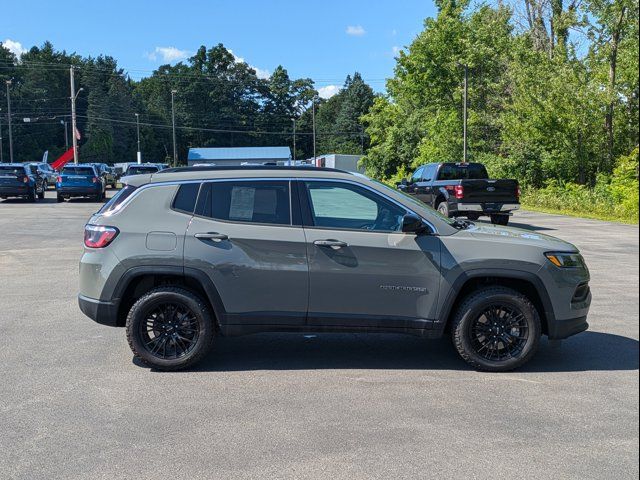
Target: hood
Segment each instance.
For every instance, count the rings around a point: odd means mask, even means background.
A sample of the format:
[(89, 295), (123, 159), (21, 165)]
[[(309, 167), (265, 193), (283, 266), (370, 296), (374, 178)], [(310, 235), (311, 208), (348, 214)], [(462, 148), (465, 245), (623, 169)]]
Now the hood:
[(482, 224), (476, 224), (476, 225), (460, 232), (485, 241), (492, 241), (506, 243), (515, 243), (537, 247), (549, 251), (578, 251), (577, 247), (570, 243), (555, 237), (519, 228), (488, 225)]

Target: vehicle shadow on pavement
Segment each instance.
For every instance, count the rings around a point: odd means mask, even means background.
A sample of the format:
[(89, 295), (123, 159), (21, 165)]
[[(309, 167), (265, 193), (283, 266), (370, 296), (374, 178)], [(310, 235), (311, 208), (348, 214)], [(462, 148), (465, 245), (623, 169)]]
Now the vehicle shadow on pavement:
[(57, 200), (54, 198), (50, 198), (38, 199), (37, 202), (31, 202), (25, 199), (15, 198), (9, 198), (11, 199), (0, 200), (0, 203), (7, 204), (23, 204), (31, 206), (39, 204), (50, 204), (57, 203)]
[[(242, 337), (219, 338), (215, 341), (213, 351), (193, 370), (201, 371), (299, 370), (304, 369), (414, 369), (437, 370), (468, 370), (472, 369), (457, 355), (449, 339), (427, 340), (409, 336), (386, 334), (256, 334)], [(524, 372), (560, 372), (610, 370), (638, 370), (639, 344), (637, 340), (617, 335), (597, 332), (585, 332), (562, 342), (561, 347), (554, 347), (544, 338), (536, 357), (520, 370)]]

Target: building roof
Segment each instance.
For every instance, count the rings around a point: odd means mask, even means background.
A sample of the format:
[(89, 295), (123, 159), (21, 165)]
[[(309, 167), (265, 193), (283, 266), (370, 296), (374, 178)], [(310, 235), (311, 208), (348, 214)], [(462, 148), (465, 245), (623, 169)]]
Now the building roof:
[(188, 154), (188, 161), (207, 160), (249, 160), (272, 159), (278, 159), (287, 160), (291, 158), (291, 153), (289, 147), (240, 147), (218, 148), (190, 148)]

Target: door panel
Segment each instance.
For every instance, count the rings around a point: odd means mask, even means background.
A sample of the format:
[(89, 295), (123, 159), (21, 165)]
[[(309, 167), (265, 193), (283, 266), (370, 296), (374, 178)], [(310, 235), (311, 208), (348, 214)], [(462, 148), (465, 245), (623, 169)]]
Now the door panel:
[[(309, 261), (309, 324), (320, 322), (326, 325), (397, 327), (406, 326), (402, 320), (434, 319), (439, 284), (440, 240), (435, 236), (418, 236), (400, 233), (385, 233), (305, 228)], [(319, 246), (315, 242), (328, 239), (347, 243), (345, 247)]]
[[(281, 190), (267, 188), (251, 190), (258, 182), (235, 182), (229, 189), (229, 182), (212, 182), (213, 189), (226, 194), (226, 200), (220, 196), (204, 201), (210, 206), (206, 211), (210, 216), (194, 216), (187, 230), (185, 242), (185, 267), (197, 268), (207, 273), (218, 290), (227, 315), (226, 324), (239, 324), (304, 325), (308, 301), (308, 269), (304, 231), (301, 226), (291, 226), (288, 217), (289, 207), (274, 203), (272, 208), (268, 202), (280, 199)], [(210, 217), (223, 215), (239, 218), (247, 221), (225, 221)], [(197, 208), (203, 208), (201, 200), (206, 191), (206, 183), (201, 190)], [(286, 221), (287, 224), (271, 225), (255, 221)], [(287, 186), (286, 201), (289, 201), (288, 182), (279, 183)], [(268, 182), (271, 186), (279, 182)]]
[[(310, 204), (302, 210), (310, 217), (304, 222), (309, 265), (309, 325), (329, 325), (349, 327), (374, 327), (385, 328), (424, 327), (424, 321), (434, 319), (439, 284), (440, 242), (437, 237), (401, 233), (399, 225), (394, 220), (406, 213), (406, 209), (370, 190), (349, 182), (304, 181), (302, 201)], [(355, 217), (365, 223), (361, 229), (351, 228)], [(323, 212), (333, 212), (330, 217), (323, 217)], [(322, 201), (320, 208), (315, 204)], [(348, 190), (348, 194), (340, 190)]]

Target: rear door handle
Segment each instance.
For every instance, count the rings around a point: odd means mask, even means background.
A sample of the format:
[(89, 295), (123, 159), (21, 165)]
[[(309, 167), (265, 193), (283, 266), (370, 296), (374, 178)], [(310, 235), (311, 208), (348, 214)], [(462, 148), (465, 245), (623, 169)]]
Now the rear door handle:
[(219, 242), (224, 240), (228, 240), (229, 237), (225, 234), (221, 234), (216, 232), (210, 232), (206, 233), (196, 233), (194, 236), (199, 239), (207, 240), (211, 240), (215, 242)]
[(343, 247), (347, 247), (349, 245), (345, 242), (344, 242), (337, 240), (332, 239), (329, 239), (325, 240), (317, 240), (313, 242), (315, 246), (316, 245), (322, 247), (329, 247), (333, 249), (339, 249)]

